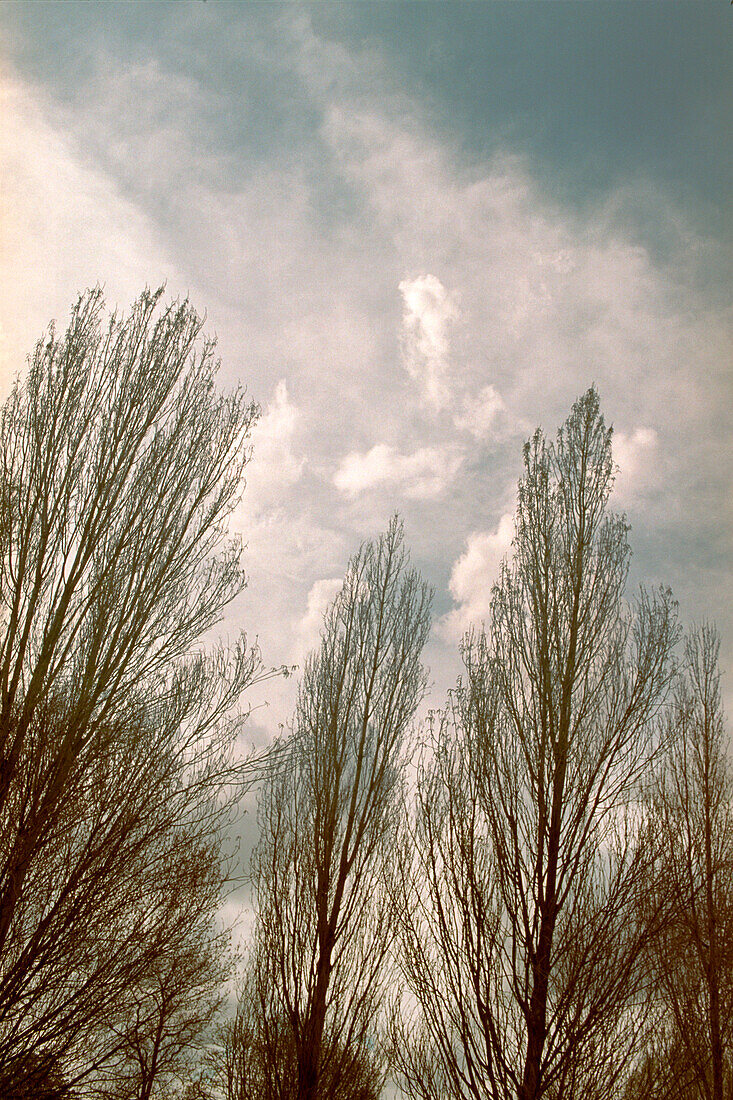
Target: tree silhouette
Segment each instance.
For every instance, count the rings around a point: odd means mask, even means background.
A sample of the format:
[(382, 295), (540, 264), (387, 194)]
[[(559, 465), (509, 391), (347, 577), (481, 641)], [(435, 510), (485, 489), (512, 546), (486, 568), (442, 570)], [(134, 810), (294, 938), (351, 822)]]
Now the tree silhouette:
[(116, 1048), (140, 986), (160, 971), (161, 959), (185, 955), (187, 945), (211, 929), (227, 867), (222, 862), (222, 828), (244, 772), (230, 756), (238, 722), (232, 710), (243, 688), (262, 672), (259, 654), (241, 639), (232, 650), (202, 651), (198, 641), (244, 584), (238, 545), (225, 537), (228, 518), (241, 490), (247, 437), (258, 410), (240, 392), (217, 394), (212, 342), (201, 338), (202, 321), (187, 303), (161, 307), (161, 292), (142, 294), (127, 317), (112, 316), (104, 325), (102, 292), (93, 289), (78, 300), (63, 338), (51, 331), (37, 343), (26, 377), (17, 382), (2, 412), (0, 435), (3, 468), (0, 492), (0, 1079), (24, 1051), (46, 1050), (63, 1061), (71, 1081), (92, 1070)]
[(264, 788), (260, 808), (260, 840), (251, 864), (258, 912), (252, 953), (259, 1020), (257, 1038), (269, 1059), (271, 1077), (282, 1063), (283, 1043), (292, 1056), (299, 1100), (336, 1094), (361, 1064), (371, 1066), (380, 1082), (374, 1042), (375, 1022), (387, 974), (385, 962), (391, 936), (390, 907), (383, 888), (383, 864), (394, 840), (400, 778), (400, 752), (406, 730), (425, 689), (425, 679), (419, 656), (428, 635), (431, 593), (415, 571), (408, 569), (401, 525), (395, 520), (382, 538), (365, 544), (349, 565), (343, 588), (326, 613), (320, 647), (305, 663), (292, 731), (279, 750), (279, 759)]
[(651, 946), (649, 998), (654, 1024), (644, 1062), (651, 1080), (644, 1082), (645, 1095), (652, 1098), (693, 1097), (717, 1100), (730, 1096), (733, 1085), (733, 773), (731, 769), (730, 742), (722, 708), (718, 667), (719, 639), (713, 627), (705, 624), (687, 638), (683, 669), (669, 720), (668, 748), (648, 793), (650, 827), (659, 842), (658, 858), (644, 895), (647, 906), (664, 907), (667, 918)]
[(525, 448), (512, 552), (492, 589), (487, 629), (471, 633), (464, 642), (465, 675), (446, 710), (434, 722), (430, 757), (421, 771), (413, 817), (397, 859), (395, 895), (401, 934), (397, 956), (408, 993), (394, 1015), (392, 1028), (397, 1069), (412, 1096), (536, 1100), (540, 1097), (611, 1097), (626, 1054), (633, 1050), (639, 1020), (629, 1003), (639, 980), (639, 954), (652, 930), (638, 920), (639, 876), (649, 856), (628, 804), (656, 746), (658, 712), (670, 679), (669, 653), (677, 635), (670, 593), (641, 594), (632, 608), (623, 599), (629, 560), (626, 522), (606, 511), (613, 478), (610, 430), (605, 427), (595, 389), (578, 400), (553, 445), (538, 431)]

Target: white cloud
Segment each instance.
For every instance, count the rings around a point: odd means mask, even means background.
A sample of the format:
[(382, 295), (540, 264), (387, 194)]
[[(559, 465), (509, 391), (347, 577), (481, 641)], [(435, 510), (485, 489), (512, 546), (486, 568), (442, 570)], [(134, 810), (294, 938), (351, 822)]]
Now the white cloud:
[(407, 498), (418, 499), (437, 497), (453, 479), (463, 459), (457, 451), (430, 447), (422, 448), (410, 454), (404, 454), (385, 444), (377, 444), (365, 453), (353, 452), (344, 457), (333, 479), (338, 491), (352, 498), (362, 493), (382, 485), (401, 488)]
[(298, 425), (299, 413), (288, 394), (286, 381), (281, 379), (276, 385), (271, 401), (253, 429), (251, 439), (253, 455), (246, 472), (247, 485), (243, 505), (248, 512), (276, 505), (284, 492), (299, 481), (302, 476), (305, 460), (294, 453), (293, 444)]
[(490, 601), (491, 587), (498, 576), (501, 562), (509, 550), (514, 536), (514, 523), (512, 514), (506, 513), (501, 518), (495, 532), (474, 532), (467, 538), (465, 551), (453, 565), (449, 583), (450, 592), (458, 606), (439, 621), (438, 631), (446, 641), (454, 642), (460, 639), (471, 624), (478, 624), (487, 617)]
[[(60, 92), (38, 71), (36, 85), (7, 82), (0, 106), (0, 252), (0, 358), (13, 373), (51, 315), (62, 321), (77, 290), (100, 278), (111, 301), (126, 305), (145, 283), (167, 279), (170, 293), (186, 288), (220, 335), (223, 385), (242, 380), (266, 407), (256, 433), (240, 522), (250, 587), (228, 611), (227, 628), (258, 632), (267, 663), (284, 663), (317, 625), (321, 597), (361, 539), (375, 533), (393, 505), (406, 512), (408, 536), (429, 579), (450, 575), (456, 608), (439, 623), (427, 659), (440, 692), (453, 679), (455, 639), (487, 613), (492, 581), (511, 537), (510, 528), (485, 529), (512, 505), (503, 488), (520, 473), (521, 448), (475, 447), (481, 461), (460, 463), (473, 444), (543, 425), (551, 438), (577, 396), (596, 381), (606, 418), (627, 428), (613, 437), (620, 498), (644, 498), (634, 527), (643, 535), (637, 563), (687, 594), (686, 614), (712, 613), (725, 569), (704, 564), (713, 553), (722, 563), (730, 464), (729, 318), (721, 307), (720, 257), (649, 183), (641, 202), (636, 181), (601, 205), (561, 203), (540, 185), (532, 161), (504, 153), (466, 159), (461, 143), (432, 122), (430, 101), (406, 94), (403, 76), (373, 42), (348, 47), (315, 32), (307, 9), (295, 6), (264, 27), (243, 4), (241, 17), (219, 18), (210, 4), (195, 9), (215, 35), (195, 35), (203, 62), (196, 74), (169, 61), (187, 44), (188, 24), (169, 20), (142, 67), (99, 33), (96, 75)], [(277, 83), (277, 61), (302, 80), (304, 110), (288, 123), (287, 142), (253, 131)], [(266, 740), (291, 713), (296, 678), (265, 684), (257, 698), (271, 701), (251, 722)], [(216, 82), (205, 58), (220, 57), (223, 24), (233, 79)], [(661, 259), (642, 212), (669, 213)], [(402, 328), (405, 363), (394, 370), (395, 332)], [(333, 482), (306, 474), (339, 467)], [(272, 105), (285, 119), (292, 107), (281, 98)], [(730, 615), (720, 624), (733, 637)]]
[[(488, 580), (472, 601), (467, 578), (491, 535), (466, 535), (512, 506), (501, 490), (519, 472), (521, 447), (481, 447), (480, 461), (462, 463), (474, 441), (495, 441), (542, 424), (551, 437), (576, 397), (596, 381), (606, 418), (628, 428), (614, 439), (621, 495), (643, 495), (644, 572), (652, 562), (675, 587), (681, 577), (699, 597), (714, 589), (708, 572), (688, 582), (689, 529), (703, 530), (710, 546), (721, 538), (730, 459), (728, 322), (716, 299), (721, 263), (682, 217), (667, 219), (662, 259), (638, 215), (638, 185), (575, 209), (543, 191), (530, 161), (507, 153), (471, 160), (430, 118), (430, 102), (405, 94), (403, 79), (373, 43), (351, 48), (315, 33), (308, 12), (298, 8), (265, 31), (247, 15), (228, 23), (227, 43), (247, 85), (179, 76), (160, 40), (149, 65), (121, 65), (100, 36), (96, 77), (53, 99), (53, 83), (20, 86), (0, 104), (4, 202), (0, 226), (0, 314), (8, 363), (15, 369), (50, 315), (65, 317), (77, 287), (107, 279), (111, 299), (125, 305), (144, 283), (168, 275), (171, 292), (183, 282), (221, 337), (224, 385), (241, 379), (258, 399), (273, 397), (257, 432), (244, 503), (254, 508), (241, 524), (251, 587), (231, 615), (260, 635), (269, 660), (287, 660), (308, 593), (319, 577), (334, 575), (361, 539), (375, 532), (388, 503), (403, 509), (432, 581), (454, 561), (455, 619), (486, 614)], [(302, 80), (306, 123), (291, 146), (252, 143), (249, 125), (232, 141), (231, 103), (249, 111), (248, 94), (272, 68), (273, 54)], [(302, 455), (311, 471), (339, 469), (334, 481), (350, 507), (336, 507), (329, 478), (304, 477)], [(672, 210), (664, 195), (647, 184), (642, 209)], [(395, 332), (402, 325), (405, 365), (394, 371)], [(648, 423), (658, 425), (659, 444), (639, 434)], [(444, 676), (433, 655), (429, 656), (438, 684)], [(289, 383), (277, 398), (276, 382), (284, 375)], [(443, 412), (426, 423), (425, 408)]]
[[(625, 411), (631, 403), (642, 410), (687, 400), (687, 413), (695, 412), (696, 394), (705, 375), (696, 366), (704, 360), (706, 377), (713, 379), (725, 345), (723, 318), (702, 310), (696, 317), (687, 305), (680, 285), (687, 277), (684, 264), (655, 265), (652, 253), (628, 229), (612, 202), (580, 215), (553, 204), (534, 180), (528, 160), (500, 153), (471, 170), (417, 118), (368, 107), (361, 100), (352, 111), (330, 108), (322, 133), (345, 175), (368, 199), (377, 224), (390, 232), (399, 255), (430, 270), (440, 270), (442, 282), (460, 295), (461, 314), (470, 321), (461, 325), (461, 383), (473, 392), (490, 379), (512, 409), (520, 409), (533, 425), (546, 416), (554, 426), (592, 381), (597, 382), (607, 409), (609, 400)], [(439, 400), (445, 400), (447, 374), (437, 372)], [(689, 264), (690, 249), (680, 235), (680, 258)], [(664, 375), (670, 384), (658, 385)]]
[(311, 587), (308, 593), (306, 612), (300, 620), (297, 629), (297, 653), (293, 660), (301, 661), (312, 650), (318, 645), (325, 612), (332, 601), (341, 590), (343, 583), (343, 579), (339, 577), (319, 579)]
[(451, 398), (447, 377), (450, 365), (450, 328), (460, 315), (455, 301), (435, 275), (427, 274), (415, 278), (402, 280), (398, 288), (403, 296), (402, 343), (403, 361), (408, 372), (422, 387), (424, 398), (436, 411), (444, 408)]
[(503, 398), (493, 385), (488, 385), (483, 388), (475, 398), (467, 397), (463, 403), (463, 411), (454, 417), (454, 424), (460, 430), (468, 432), (478, 440), (487, 437), (495, 427), (500, 416), (507, 411)]
[(616, 497), (627, 503), (636, 496), (643, 495), (644, 490), (656, 481), (656, 471), (658, 460), (658, 435), (654, 429), (647, 427), (638, 427), (628, 434), (621, 431), (615, 431), (613, 437), (613, 455), (618, 468), (614, 491)]
[(180, 278), (164, 248), (156, 226), (103, 171), (85, 161), (72, 138), (49, 125), (47, 106), (20, 84), (6, 77), (0, 84), (0, 160), (3, 177), (0, 204), (0, 398), (6, 395), (15, 373), (22, 370), (25, 360), (52, 317), (58, 319), (58, 331), (64, 331), (73, 299), (86, 288), (102, 282), (109, 305), (125, 309), (147, 284), (157, 286), (166, 279), (171, 295), (182, 289)]

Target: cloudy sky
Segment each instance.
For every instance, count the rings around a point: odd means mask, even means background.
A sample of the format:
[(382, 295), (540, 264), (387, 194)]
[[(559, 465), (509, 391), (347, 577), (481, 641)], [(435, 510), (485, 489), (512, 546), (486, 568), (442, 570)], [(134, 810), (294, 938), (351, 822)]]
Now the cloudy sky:
[[(317, 638), (321, 615), (353, 550), (400, 511), (415, 561), (436, 588), (435, 624), (427, 655), (437, 704), (458, 670), (457, 644), (465, 627), (486, 614), (489, 586), (509, 545), (522, 442), (540, 424), (552, 435), (577, 396), (595, 382), (614, 435), (619, 474), (614, 504), (632, 521), (633, 580), (672, 584), (685, 623), (706, 615), (719, 620), (727, 668), (733, 655), (730, 579), (731, 516), (730, 219), (731, 8), (726, 3), (550, 4), (407, 3), (239, 4), (209, 3), (6, 3), (0, 9), (1, 96), (0, 121), (0, 384), (3, 394), (50, 317), (64, 323), (77, 291), (101, 281), (111, 304), (127, 305), (146, 283), (189, 295), (219, 337), (224, 385), (241, 380), (262, 407), (247, 490), (235, 523), (245, 538), (250, 585), (226, 623), (258, 635), (268, 664), (297, 663)], [(270, 706), (256, 710), (249, 735), (262, 741), (288, 718), (293, 680), (266, 688)]]

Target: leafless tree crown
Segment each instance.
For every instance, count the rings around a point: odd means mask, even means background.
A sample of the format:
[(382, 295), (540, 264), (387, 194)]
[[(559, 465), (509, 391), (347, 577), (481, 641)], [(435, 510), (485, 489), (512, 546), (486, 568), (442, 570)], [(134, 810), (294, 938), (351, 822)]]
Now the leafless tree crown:
[[(271, 750), (261, 787), (258, 842), (251, 861), (255, 923), (237, 1010), (210, 1044), (232, 967), (218, 915), (233, 864), (224, 840), (239, 796), (255, 773), (234, 752), (242, 690), (268, 673), (243, 634), (231, 647), (204, 648), (201, 641), (244, 585), (239, 543), (226, 533), (242, 487), (256, 409), (241, 389), (224, 395), (216, 388), (214, 346), (188, 302), (163, 306), (161, 291), (143, 293), (128, 315), (104, 319), (103, 295), (95, 289), (79, 298), (66, 333), (42, 338), (2, 411), (0, 509), (0, 1094), (14, 1100), (158, 1100), (176, 1095), (189, 1100), (378, 1100), (389, 1070), (420, 1100), (731, 1100), (733, 1080), (733, 770), (721, 703), (717, 633), (707, 624), (689, 635), (679, 670), (673, 665), (677, 610), (666, 588), (627, 599), (628, 524), (608, 508), (614, 476), (612, 441), (593, 388), (577, 401), (553, 443), (538, 431), (525, 447), (512, 550), (487, 598), (487, 622), (463, 640), (464, 672), (444, 709), (430, 718), (415, 783), (408, 783), (404, 745), (427, 682), (420, 656), (429, 633), (432, 592), (410, 565), (399, 520), (355, 554), (302, 674), (292, 725)], [(195, 1075), (202, 1052), (213, 1073)]]
[(428, 634), (431, 592), (407, 563), (400, 524), (394, 521), (385, 536), (364, 546), (349, 565), (342, 591), (327, 611), (319, 649), (306, 660), (292, 733), (281, 749), (280, 767), (263, 792), (260, 815), (261, 838), (252, 863), (258, 910), (252, 981), (258, 996), (262, 1036), (270, 1033), (274, 1060), (284, 1027), (290, 1039), (300, 1100), (326, 1095), (341, 1096), (359, 1065), (379, 1065), (374, 1056), (374, 1024), (386, 977), (385, 960), (391, 936), (390, 910), (383, 886), (383, 863), (393, 840), (400, 779), (400, 752), (405, 732), (426, 687), (420, 654)]
[(576, 403), (553, 445), (539, 431), (525, 447), (513, 549), (491, 591), (488, 627), (467, 636), (464, 646), (466, 674), (434, 728), (432, 756), (422, 771), (413, 817), (399, 859), (402, 974), (409, 994), (393, 1021), (394, 1049), (403, 1080), (414, 1096), (537, 1100), (541, 1097), (610, 1097), (636, 1023), (629, 1005), (645, 935), (634, 916), (643, 850), (627, 804), (656, 747), (659, 709), (670, 679), (669, 654), (677, 633), (669, 592), (641, 593), (633, 607), (623, 601), (629, 558), (626, 521), (606, 512), (613, 479), (610, 430), (605, 427), (594, 389)]
[(719, 640), (715, 629), (706, 623), (687, 637), (681, 675), (669, 715), (667, 748), (647, 792), (651, 829), (658, 842), (656, 862), (645, 883), (646, 904), (663, 910), (666, 918), (649, 951), (649, 987), (650, 1025), (646, 1047), (628, 1096), (645, 1096), (653, 1100), (666, 1100), (671, 1097), (725, 1100), (733, 1095), (733, 771), (729, 733), (724, 722), (718, 666)]
[(113, 315), (105, 326), (101, 291), (83, 294), (62, 337), (51, 330), (36, 346), (26, 377), (17, 383), (2, 412), (0, 435), (3, 468), (0, 492), (0, 1080), (35, 1062), (26, 1052), (49, 1051), (65, 1059), (71, 1073), (86, 1072), (118, 1046), (131, 1012), (140, 1018), (142, 990), (159, 986), (172, 959), (200, 938), (213, 919), (221, 888), (220, 829), (227, 785), (239, 780), (230, 759), (232, 731), (227, 718), (241, 691), (260, 671), (259, 654), (241, 639), (232, 650), (204, 653), (196, 643), (244, 583), (237, 544), (226, 540), (226, 523), (241, 490), (248, 434), (258, 410), (241, 391), (221, 396), (215, 386), (214, 344), (201, 336), (202, 321), (187, 303), (161, 307), (161, 292), (142, 294), (127, 317)]

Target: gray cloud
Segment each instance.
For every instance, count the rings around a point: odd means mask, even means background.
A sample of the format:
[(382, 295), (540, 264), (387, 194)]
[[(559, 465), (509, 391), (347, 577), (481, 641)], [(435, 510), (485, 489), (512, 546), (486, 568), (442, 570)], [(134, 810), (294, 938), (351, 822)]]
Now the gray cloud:
[[(180, 25), (164, 24), (144, 48), (99, 31), (83, 82), (24, 75), (21, 64), (5, 83), (1, 130), (6, 186), (0, 316), (6, 374), (16, 369), (50, 315), (64, 317), (78, 288), (102, 279), (113, 302), (127, 303), (144, 283), (167, 279), (172, 293), (189, 291), (220, 337), (224, 383), (242, 379), (263, 408), (247, 490), (233, 524), (244, 535), (251, 585), (230, 615), (257, 633), (271, 663), (300, 659), (320, 603), (361, 539), (378, 531), (396, 508), (403, 510), (416, 561), (436, 584), (439, 620), (428, 654), (439, 697), (457, 670), (456, 635), (483, 609), (520, 469), (522, 439), (540, 423), (552, 434), (577, 395), (595, 381), (608, 419), (616, 424), (617, 504), (629, 513), (639, 575), (672, 582), (687, 618), (721, 611), (713, 595), (729, 575), (730, 378), (727, 371), (728, 329), (721, 254), (648, 178), (577, 209), (546, 194), (533, 162), (496, 138), (491, 152), (478, 158), (436, 124), (429, 99), (411, 93), (387, 57), (371, 44), (351, 45), (317, 35), (307, 9), (284, 7), (269, 21), (247, 9), (187, 11)], [(269, 737), (292, 707), (293, 680), (268, 689), (271, 708), (254, 713), (253, 736)]]

